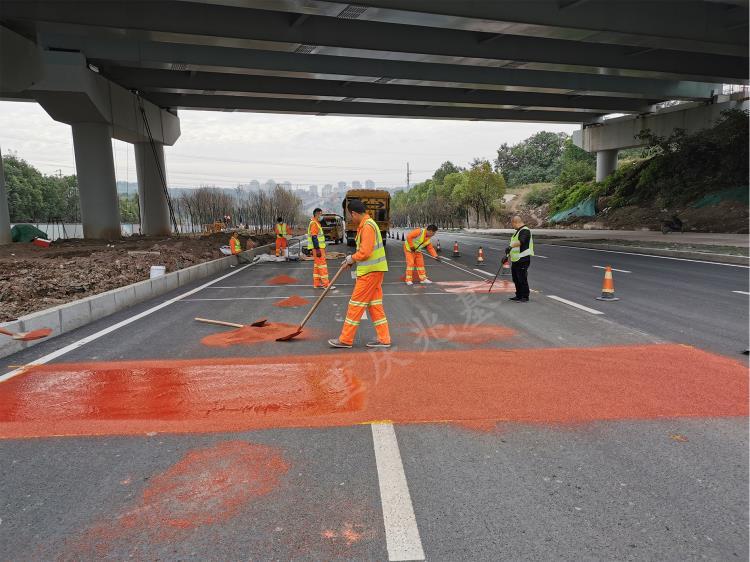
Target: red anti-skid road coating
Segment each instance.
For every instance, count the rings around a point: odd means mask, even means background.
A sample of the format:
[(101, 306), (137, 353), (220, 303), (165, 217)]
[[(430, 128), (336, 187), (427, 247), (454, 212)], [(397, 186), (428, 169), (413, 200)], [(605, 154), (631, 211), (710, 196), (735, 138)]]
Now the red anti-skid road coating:
[[(125, 549), (138, 559), (154, 559), (140, 550), (161, 542), (178, 543), (193, 529), (223, 522), (233, 517), (250, 503), (274, 490), (289, 467), (278, 449), (264, 445), (237, 441), (229, 441), (190, 451), (178, 462), (163, 473), (153, 476), (139, 499), (113, 516), (96, 522), (79, 535), (68, 538), (62, 546), (62, 554), (58, 559), (102, 559), (116, 549)], [(41, 558), (54, 558), (45, 554), (39, 553)]]
[(286, 275), (279, 275), (268, 280), (267, 283), (269, 285), (276, 285), (295, 284), (299, 282), (296, 278)]
[(466, 325), (438, 324), (427, 328), (414, 330), (417, 338), (423, 341), (431, 339), (441, 340), (467, 344), (482, 344), (500, 340), (506, 340), (516, 335), (515, 331), (507, 327), (494, 325)]
[[(205, 337), (201, 339), (201, 343), (206, 346), (223, 348), (238, 345), (251, 345), (269, 342), (273, 342), (278, 338), (297, 331), (298, 326), (290, 324), (289, 323), (270, 323), (262, 327), (258, 327), (246, 326), (238, 329), (222, 331)], [(315, 330), (305, 330), (304, 336), (299, 336), (294, 339), (301, 340), (315, 333)]]
[(490, 292), (490, 287), (492, 293), (511, 293), (515, 292), (515, 287), (512, 281), (499, 279), (491, 286), (492, 279), (487, 280), (473, 281), (460, 281), (440, 282), (436, 283), (447, 292), (452, 293), (486, 293)]
[(305, 306), (311, 303), (310, 301), (304, 298), (297, 295), (292, 295), (294, 296), (289, 297), (274, 304), (274, 306), (279, 307), (296, 307)]
[(338, 356), (157, 361), (48, 365), (31, 368), (24, 374), (0, 385), (0, 437), (226, 431), (276, 427), (315, 427), (338, 426), (385, 419), (400, 423), (453, 422), (466, 424), (486, 420), (555, 423), (578, 423), (596, 420), (742, 416), (748, 415), (748, 377), (746, 367), (732, 360), (682, 345), (648, 345), (594, 348), (446, 351), (423, 353), (389, 352), (376, 354), (343, 352)]

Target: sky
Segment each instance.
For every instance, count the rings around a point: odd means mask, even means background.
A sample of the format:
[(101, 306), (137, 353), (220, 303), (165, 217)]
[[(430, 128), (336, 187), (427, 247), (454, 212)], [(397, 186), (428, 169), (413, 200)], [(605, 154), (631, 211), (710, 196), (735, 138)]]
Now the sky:
[[(497, 148), (504, 142), (514, 144), (542, 130), (572, 133), (578, 125), (323, 116), (204, 111), (180, 111), (181, 135), (174, 147), (164, 147), (169, 187), (196, 187), (202, 185), (233, 187), (255, 179), (262, 183), (269, 179), (301, 186), (333, 184), (371, 179), (380, 187), (396, 187), (405, 185), (407, 161), (411, 167), (411, 184), (426, 180), (446, 159), (464, 167), (476, 157), (494, 160)], [(71, 131), (68, 125), (56, 122), (36, 103), (0, 101), (0, 148), (3, 154), (14, 153), (47, 174), (75, 174), (75, 163)], [(137, 182), (133, 148), (128, 143), (112, 140), (117, 181)]]

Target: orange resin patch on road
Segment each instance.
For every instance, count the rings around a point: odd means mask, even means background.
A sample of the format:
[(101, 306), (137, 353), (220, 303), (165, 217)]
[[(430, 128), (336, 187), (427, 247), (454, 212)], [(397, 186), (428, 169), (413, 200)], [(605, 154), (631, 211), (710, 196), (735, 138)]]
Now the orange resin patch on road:
[[(437, 282), (435, 283), (449, 293), (489, 293), (492, 281), (489, 277), (487, 280), (471, 281), (451, 281)], [(492, 293), (515, 293), (515, 286), (512, 281), (498, 278), (491, 290)]]
[(422, 339), (433, 339), (475, 345), (488, 343), (493, 341), (506, 340), (516, 335), (515, 330), (502, 326), (495, 325), (445, 324), (438, 324), (428, 328), (420, 329), (415, 329), (416, 337)]
[[(209, 335), (201, 339), (201, 344), (211, 347), (216, 347), (225, 348), (238, 345), (251, 345), (263, 343), (273, 342), (278, 338), (286, 335), (297, 330), (299, 326), (286, 323), (275, 322), (266, 324), (265, 326), (259, 327), (246, 326), (237, 329), (224, 331)], [(315, 334), (315, 330), (307, 329), (304, 334), (294, 339), (300, 341)]]
[(573, 424), (602, 420), (748, 416), (748, 376), (746, 367), (731, 359), (681, 345), (644, 345), (615, 347), (548, 349), (497, 349), (427, 352), (343, 353), (338, 356), (237, 358), (43, 365), (0, 385), (0, 438), (70, 435), (127, 435), (160, 432), (182, 433), (249, 430), (262, 428), (346, 426), (385, 418), (395, 423), (449, 422), (485, 426), (493, 420), (535, 423)]

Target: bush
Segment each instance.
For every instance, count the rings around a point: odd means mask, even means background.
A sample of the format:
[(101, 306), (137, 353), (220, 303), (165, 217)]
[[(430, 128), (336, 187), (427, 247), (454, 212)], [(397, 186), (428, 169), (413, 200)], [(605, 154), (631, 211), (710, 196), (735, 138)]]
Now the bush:
[(577, 184), (582, 183), (589, 182), (595, 178), (595, 168), (590, 162), (584, 161), (570, 161), (565, 164), (556, 182), (559, 187), (563, 189), (567, 189)]
[(550, 200), (550, 215), (560, 211), (568, 209), (587, 199), (597, 198), (605, 193), (605, 183), (589, 182), (587, 183), (579, 183), (574, 185), (568, 189), (558, 191), (554, 197)]
[(525, 202), (529, 205), (537, 207), (549, 203), (556, 193), (556, 188), (554, 185), (536, 184), (528, 192), (525, 197)]

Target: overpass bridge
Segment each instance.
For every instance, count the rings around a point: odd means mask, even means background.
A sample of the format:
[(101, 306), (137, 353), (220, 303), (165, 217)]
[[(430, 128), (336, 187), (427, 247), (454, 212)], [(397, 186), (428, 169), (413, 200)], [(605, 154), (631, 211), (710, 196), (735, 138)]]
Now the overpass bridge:
[[(688, 100), (696, 110), (723, 100), (719, 97), (724, 84), (748, 84), (748, 6), (746, 0), (696, 0), (645, 2), (618, 0), (463, 1), (391, 0), (336, 2), (317, 0), (177, 0), (132, 3), (127, 1), (3, 1), (0, 5), (0, 98), (39, 102), (54, 119), (72, 125), (85, 237), (111, 237), (120, 233), (110, 137), (135, 144), (144, 233), (168, 233), (170, 228), (162, 178), (165, 166), (162, 146), (174, 144), (179, 136), (178, 109), (191, 109), (446, 119), (580, 123), (597, 127), (597, 139), (607, 132), (602, 118), (615, 112), (636, 118), (657, 113), (662, 101)], [(599, 150), (599, 177), (611, 171), (615, 146), (580, 141), (591, 150)], [(9, 231), (4, 191), (0, 188), (0, 241)]]

